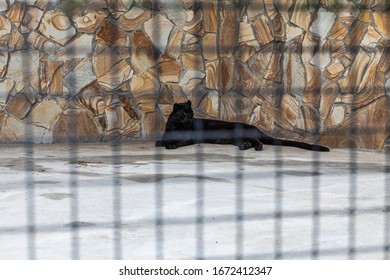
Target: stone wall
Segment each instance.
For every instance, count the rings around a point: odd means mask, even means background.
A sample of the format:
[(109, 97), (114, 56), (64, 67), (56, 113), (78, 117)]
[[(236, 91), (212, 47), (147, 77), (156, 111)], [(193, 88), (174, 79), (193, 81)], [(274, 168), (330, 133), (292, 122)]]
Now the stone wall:
[(0, 4), (0, 141), (46, 143), (71, 141), (151, 140), (159, 137), (174, 103), (191, 100), (195, 108), (196, 116), (251, 123), (275, 136), (320, 143), (332, 147), (356, 147), (366, 149), (382, 150), (389, 144), (390, 52), (390, 17), (389, 2), (385, 0), (246, 0), (242, 1), (142, 0), (27, 0), (23, 1), (3, 0)]

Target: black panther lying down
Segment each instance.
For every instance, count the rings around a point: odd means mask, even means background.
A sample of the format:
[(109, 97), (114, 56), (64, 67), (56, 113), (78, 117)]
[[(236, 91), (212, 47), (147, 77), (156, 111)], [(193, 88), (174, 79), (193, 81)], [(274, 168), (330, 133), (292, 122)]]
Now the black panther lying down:
[(173, 111), (168, 118), (166, 129), (161, 140), (156, 142), (156, 146), (160, 147), (164, 146), (168, 149), (175, 149), (180, 147), (198, 143), (227, 144), (231, 144), (237, 146), (242, 150), (253, 148), (256, 150), (262, 150), (263, 144), (298, 147), (299, 148), (317, 151), (329, 151), (329, 148), (322, 146), (293, 141), (277, 139), (270, 137), (252, 125), (215, 120), (203, 119), (194, 118), (194, 114), (191, 105), (191, 101), (184, 103), (178, 103), (174, 104)]

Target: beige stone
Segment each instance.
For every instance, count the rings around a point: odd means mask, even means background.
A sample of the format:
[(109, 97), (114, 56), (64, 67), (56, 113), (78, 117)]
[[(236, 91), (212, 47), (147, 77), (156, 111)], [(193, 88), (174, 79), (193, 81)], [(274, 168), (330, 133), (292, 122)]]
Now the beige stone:
[(241, 42), (246, 42), (256, 40), (252, 27), (250, 23), (242, 22), (240, 22), (239, 29), (239, 35), (238, 42), (243, 43)]
[(318, 88), (320, 84), (321, 75), (321, 71), (317, 67), (313, 66), (310, 64), (304, 64), (304, 66), (306, 70), (306, 85), (305, 90), (308, 91), (316, 91)]
[(198, 0), (179, 0), (183, 3), (181, 4), (186, 8), (184, 9), (189, 9), (193, 7), (195, 3), (194, 2)]
[(355, 4), (353, 1), (337, 1), (331, 0), (334, 2), (331, 8), (338, 16), (340, 21), (348, 25), (352, 25), (355, 20), (359, 15), (359, 9)]
[(112, 67), (114, 65), (123, 59), (116, 50), (109, 47), (103, 44), (96, 44), (95, 51), (93, 58), (93, 64), (96, 75), (98, 77), (102, 76), (108, 73)]
[[(29, 5), (35, 5), (36, 7), (41, 9), (44, 10), (46, 9), (49, 3), (49, 0), (26, 0), (26, 4)], [(32, 3), (33, 2), (35, 3)]]
[(107, 90), (113, 90), (121, 86), (122, 84), (131, 79), (134, 73), (129, 64), (123, 59), (117, 63), (112, 65), (112, 67), (109, 72), (101, 76), (97, 77), (97, 81), (100, 86)]
[(342, 106), (338, 106), (334, 108), (331, 115), (333, 120), (333, 124), (336, 125), (340, 124), (344, 119), (345, 117), (345, 108)]
[(46, 129), (40, 126), (37, 126), (32, 124), (28, 124), (24, 123), (17, 119), (11, 116), (7, 116), (1, 125), (2, 128), (0, 132), (0, 139), (8, 143), (18, 143), (22, 142), (26, 143), (26, 142), (38, 144), (41, 143), (46, 131)]
[(0, 78), (4, 78), (7, 70), (7, 68), (9, 56), (7, 52), (0, 51)]
[(198, 8), (194, 8), (196, 9), (189, 9), (185, 11), (185, 18), (186, 18), (184, 23), (183, 30), (192, 34), (200, 36), (203, 36), (204, 32), (203, 21), (203, 14), (202, 9)]
[(107, 0), (107, 4), (109, 9), (114, 15), (118, 15), (128, 11), (133, 4), (134, 2), (134, 0)]
[(352, 60), (348, 58), (350, 57), (348, 57), (344, 55), (345, 56), (343, 56), (339, 58), (340, 60), (340, 61), (344, 67), (349, 67), (351, 65), (352, 61)]
[(26, 42), (24, 38), (22, 33), (14, 26), (13, 25), (11, 32), (11, 36), (10, 36), (8, 45), (11, 51), (12, 50), (22, 50), (26, 48)]
[(387, 10), (389, 6), (388, 5), (389, 3), (385, 0), (375, 0), (373, 6), (374, 6), (374, 10), (377, 11), (385, 11)]
[(52, 40), (62, 45), (64, 45), (72, 38), (76, 35), (76, 29), (72, 26), (70, 21), (66, 15), (61, 12), (57, 11), (47, 11), (44, 15), (41, 22), (39, 26), (39, 30), (43, 35)]
[(220, 57), (230, 58), (233, 54), (234, 48), (236, 46), (237, 40), (238, 35), (236, 26), (237, 22), (237, 15), (235, 7), (233, 3), (228, 1), (222, 1), (221, 6), (221, 29), (220, 31), (223, 35), (219, 37), (220, 51)]
[(139, 122), (131, 117), (122, 106), (118, 105), (114, 107), (107, 107), (105, 111), (107, 122), (107, 133), (104, 140), (111, 140), (116, 135), (122, 135), (130, 137), (139, 137), (140, 130), (140, 126)]
[(178, 83), (180, 78), (181, 68), (180, 64), (175, 60), (171, 58), (167, 55), (166, 55), (161, 58), (161, 60), (158, 64), (159, 74), (159, 78), (161, 82), (166, 83)]
[(388, 71), (390, 66), (390, 52), (386, 51), (384, 51), (382, 55), (381, 59), (378, 65), (378, 71), (382, 71), (380, 72), (385, 73), (387, 72), (386, 77), (388, 79), (390, 78), (389, 75)]
[(376, 11), (372, 14), (374, 19), (375, 24), (379, 32), (384, 36), (388, 38), (389, 36), (390, 38), (390, 10), (388, 9), (385, 11)]
[(384, 50), (379, 48), (372, 56), (371, 60), (368, 64), (360, 83), (358, 85), (357, 91), (354, 99), (352, 108), (355, 109), (363, 107), (375, 100), (381, 97), (386, 95), (384, 87), (385, 81), (385, 77), (383, 72), (377, 70)]
[(218, 89), (219, 87), (218, 82), (219, 78), (218, 74), (219, 64), (220, 63), (216, 60), (211, 62), (206, 63), (206, 69), (205, 73), (206, 77), (206, 87), (209, 89)]
[(363, 39), (361, 42), (361, 46), (362, 46), (369, 50), (371, 48), (375, 48), (378, 43), (382, 37), (380, 33), (373, 27), (370, 25), (368, 28), (367, 32), (363, 38)]
[(264, 4), (264, 0), (260, 0), (256, 1), (249, 1), (249, 4), (247, 9), (247, 13), (250, 20), (251, 20), (266, 12)]
[(118, 24), (123, 30), (127, 31), (131, 31), (141, 29), (144, 22), (150, 19), (152, 15), (151, 12), (142, 8), (134, 6), (127, 12), (120, 16), (118, 20)]
[(326, 69), (324, 72), (325, 75), (330, 79), (335, 79), (341, 76), (344, 70), (345, 70), (344, 66), (339, 59), (335, 59)]
[(274, 34), (271, 24), (265, 15), (259, 15), (261, 16), (252, 22), (252, 26), (254, 33), (254, 35), (261, 46), (265, 45), (269, 43), (273, 40)]
[(106, 18), (103, 22), (101, 27), (99, 31), (97, 32), (96, 37), (96, 41), (100, 43), (112, 46), (126, 46), (127, 44), (127, 34), (122, 30), (115, 24)]
[(291, 93), (295, 96), (302, 96), (305, 86), (306, 82), (305, 75), (305, 69), (300, 56), (301, 48), (300, 41), (296, 40), (291, 40), (286, 46), (286, 50), (284, 54), (283, 63), (283, 69), (284, 91), (286, 93)]
[(216, 59), (218, 59), (217, 46), (217, 35), (213, 33), (209, 33), (204, 36), (202, 42), (203, 55), (205, 60), (212, 61)]
[[(180, 86), (176, 84), (164, 84), (161, 89), (159, 98), (158, 103), (160, 104), (169, 105), (170, 107), (170, 111), (168, 112), (168, 116), (172, 111), (172, 108), (174, 103), (182, 103), (187, 101), (187, 99), (185, 95), (182, 91)], [(165, 111), (164, 114), (165, 116)]]
[(51, 127), (51, 126), (62, 112), (63, 110), (59, 103), (54, 99), (44, 99), (37, 104), (32, 108), (28, 117), (27, 118), (29, 123), (33, 123), (37, 125), (42, 126), (48, 129)]
[(228, 121), (243, 122), (247, 122), (254, 108), (254, 102), (249, 99), (234, 91), (229, 91), (221, 96), (220, 111), (220, 116), (222, 120)]
[(339, 85), (343, 93), (345, 93), (356, 92), (362, 79), (364, 71), (370, 60), (370, 56), (363, 50), (360, 50), (351, 66), (351, 68), (348, 76), (339, 80)]
[(161, 137), (163, 133), (165, 128), (165, 124), (162, 116), (160, 112), (157, 111), (143, 114), (142, 119), (143, 126), (142, 127), (142, 139), (147, 141), (161, 139)]
[(300, 27), (306, 31), (310, 30), (309, 29), (311, 18), (311, 14), (308, 3), (306, 0), (297, 0), (295, 4), (293, 12), (291, 18), (291, 23), (292, 23)]
[(236, 58), (243, 63), (246, 63), (256, 52), (256, 48), (248, 44), (245, 43), (241, 43), (236, 52)]
[(90, 58), (93, 52), (93, 49), (92, 49), (94, 41), (94, 36), (89, 34), (82, 34), (76, 38), (65, 47), (62, 48), (57, 51), (57, 54), (58, 58), (64, 61), (76, 58)]
[[(322, 85), (320, 95), (321, 93), (320, 108), (320, 115), (323, 125), (323, 129), (326, 129), (329, 125), (329, 121), (328, 119), (332, 110), (334, 102), (339, 90), (337, 83), (329, 80), (326, 80)], [(334, 122), (332, 122), (331, 125), (334, 125)]]
[(53, 125), (53, 142), (96, 142), (101, 140), (103, 132), (98, 122), (94, 119), (92, 114), (88, 110), (80, 108), (69, 108), (61, 113), (57, 120)]
[(92, 84), (86, 87), (79, 93), (75, 99), (80, 104), (87, 109), (95, 116), (100, 116), (104, 114), (106, 106), (105, 105), (105, 100), (102, 94), (102, 90), (100, 88), (97, 83), (92, 83)]
[(282, 18), (280, 15), (274, 17), (273, 22), (274, 36), (274, 40), (280, 42), (285, 42), (286, 32), (286, 28)]
[(23, 82), (17, 82), (15, 88), (17, 92), (22, 92), (27, 97), (31, 104), (35, 104), (38, 100), (36, 97), (35, 91), (34, 90), (30, 84)]
[[(89, 33), (94, 33), (98, 28), (103, 21), (107, 16), (106, 12), (100, 11), (93, 11), (81, 16), (76, 16), (73, 20), (76, 26), (78, 32)], [(119, 20), (118, 23), (119, 25)]]
[(310, 90), (305, 89), (304, 93), (303, 94), (303, 99), (302, 97), (303, 104), (313, 106), (311, 107), (318, 108), (320, 105), (321, 96), (320, 93), (321, 85), (319, 84), (317, 84), (315, 88)]
[(86, 4), (85, 11), (83, 12), (87, 13), (97, 11), (101, 11), (108, 10), (109, 8), (106, 0), (92, 0)]
[(221, 90), (222, 94), (228, 93), (227, 92), (231, 89), (233, 85), (234, 69), (234, 60), (232, 59), (222, 59), (220, 63), (220, 82)]
[(181, 58), (182, 60), (183, 69), (188, 70), (204, 71), (203, 56), (199, 55), (195, 53), (187, 52), (182, 52)]
[(33, 31), (37, 29), (43, 15), (44, 11), (36, 7), (29, 7), (26, 12), (23, 19), (21, 27), (21, 31), (24, 32), (29, 32)]
[(290, 20), (290, 15), (289, 11), (290, 9), (294, 4), (294, 0), (274, 0), (273, 3), (282, 16), (284, 20), (284, 22), (288, 23)]
[[(257, 102), (258, 106), (257, 106), (254, 111), (257, 114), (252, 116), (253, 123), (264, 131), (269, 135), (275, 137), (285, 139), (289, 139), (302, 140), (302, 130), (297, 129), (288, 122), (282, 114), (267, 102), (268, 101), (260, 98)], [(308, 136), (309, 139), (306, 139), (307, 142), (312, 142)]]
[(26, 117), (30, 110), (32, 106), (31, 102), (29, 100), (24, 93), (20, 92), (9, 101), (5, 107), (6, 111), (15, 117), (19, 119), (22, 119)]
[(267, 13), (269, 17), (269, 18), (273, 20), (278, 13), (277, 10), (276, 10), (273, 2), (275, 2), (272, 0), (263, 0), (264, 2), (265, 8)]
[(34, 50), (24, 50), (22, 51), (16, 51), (11, 53), (9, 58), (8, 69), (6, 76), (7, 77), (16, 81), (27, 81), (34, 89), (34, 90), (38, 91), (39, 83), (39, 52)]
[(159, 13), (155, 16), (145, 22), (144, 27), (146, 33), (156, 47), (162, 54), (165, 53), (167, 47), (168, 41), (169, 36), (174, 26), (166, 17)]
[(204, 8), (203, 9), (203, 23), (205, 31), (208, 32), (217, 33), (217, 19), (218, 1), (205, 1), (203, 4)]
[(21, 24), (26, 11), (26, 7), (24, 3), (18, 2), (16, 2), (11, 5), (9, 10), (7, 12), (7, 16), (12, 23), (18, 28), (19, 28)]
[(48, 61), (42, 65), (41, 72), (40, 88), (42, 93), (52, 95), (62, 95), (63, 91), (63, 82), (65, 69), (64, 68), (64, 63), (61, 61)]
[(202, 46), (199, 37), (189, 33), (185, 33), (183, 37), (181, 48), (181, 51), (188, 52), (194, 52), (201, 53)]
[(35, 31), (31, 32), (33, 33), (30, 33), (27, 41), (30, 44), (35, 48), (40, 51), (48, 55), (56, 55), (56, 53), (60, 50), (61, 46), (52, 42), (46, 37), (42, 35)]
[(366, 23), (360, 21), (356, 21), (352, 26), (351, 30), (345, 38), (344, 41), (347, 46), (350, 46), (350, 49), (355, 50), (357, 50), (363, 38), (367, 32), (367, 28), (368, 28)]
[(4, 11), (8, 10), (9, 6), (8, 8), (8, 3), (6, 1), (2, 1), (1, 3), (0, 1), (0, 11)]
[(257, 91), (259, 91), (261, 83), (256, 78), (251, 71), (248, 66), (237, 62), (235, 66), (233, 77), (233, 88), (238, 92), (242, 94), (242, 95), (251, 99), (255, 95)]
[(331, 44), (330, 40), (326, 40), (320, 44), (319, 48), (315, 55), (311, 58), (310, 63), (315, 66), (323, 70), (330, 64), (332, 59), (331, 56)]
[(185, 94), (188, 95), (192, 94), (197, 86), (202, 83), (203, 80), (205, 76), (205, 73), (200, 71), (192, 70), (187, 70), (182, 73), (182, 76), (180, 80), (179, 85), (182, 89)]
[(309, 31), (325, 39), (327, 38), (329, 32), (332, 28), (337, 17), (337, 15), (336, 14), (321, 7), (318, 11), (316, 20), (311, 24)]
[[(72, 97), (76, 95), (86, 86), (90, 84), (95, 81), (97, 77), (93, 71), (93, 66), (91, 62), (87, 59), (81, 59), (71, 70), (67, 72), (63, 78), (63, 82), (65, 87), (69, 90), (68, 94)], [(102, 77), (99, 77), (103, 85), (102, 79), (104, 81)]]
[(216, 118), (218, 117), (219, 107), (219, 95), (217, 91), (213, 90), (208, 93), (202, 101), (199, 107), (202, 107), (200, 108), (205, 114), (205, 116), (204, 117), (217, 119)]
[[(319, 140), (319, 144), (325, 145), (329, 147), (348, 148), (354, 147), (361, 149), (382, 150), (384, 140), (388, 135), (387, 130), (387, 126), (390, 116), (387, 98), (385, 96), (374, 101), (370, 104), (354, 112), (347, 117), (337, 126), (329, 129), (323, 133)], [(373, 129), (372, 123), (375, 123), (375, 129)]]
[(309, 32), (308, 32), (304, 35), (302, 43), (302, 53), (301, 55), (303, 63), (306, 64), (309, 62), (317, 51), (318, 48), (320, 44), (320, 42), (318, 38), (314, 36)]
[(268, 68), (264, 76), (265, 79), (273, 81), (280, 83), (282, 80), (282, 67), (283, 49), (282, 51), (283, 45), (281, 44), (277, 46), (273, 50), (272, 54)]
[(362, 10), (359, 15), (358, 17), (358, 21), (359, 20), (366, 23), (371, 23), (372, 14), (371, 10)]
[(131, 92), (135, 99), (136, 99), (137, 105), (144, 113), (151, 112), (155, 111), (160, 86), (157, 81), (157, 74), (154, 70), (149, 69), (149, 70), (144, 72), (140, 74), (134, 75), (130, 82)]
[(329, 33), (329, 38), (333, 40), (343, 40), (348, 33), (349, 30), (346, 28), (344, 24), (343, 24), (338, 20), (336, 20), (332, 28)]
[(9, 95), (14, 88), (15, 84), (15, 83), (13, 80), (9, 79), (5, 79), (0, 81), (0, 107), (5, 105)]
[(7, 46), (8, 44), (8, 42), (11, 31), (12, 26), (10, 21), (4, 17), (0, 15), (0, 45), (3, 46)]
[(321, 123), (319, 114), (318, 110), (314, 107), (310, 105), (302, 105), (300, 109), (300, 113), (299, 118), (300, 116), (300, 122), (298, 119), (298, 128), (304, 129), (305, 130), (311, 133), (318, 133), (320, 129), (320, 123)]
[(296, 96), (287, 93), (283, 95), (283, 96), (281, 104), (281, 113), (290, 124), (295, 125), (298, 117), (299, 107), (299, 101), (298, 101)]
[(167, 18), (177, 26), (181, 26), (185, 21), (185, 9), (180, 0), (158, 0), (159, 8), (164, 14), (166, 14)]
[(272, 54), (272, 50), (273, 46), (269, 45), (261, 51), (256, 54), (249, 60), (248, 65), (252, 71), (260, 82), (263, 78), (267, 69), (268, 65), (269, 65)]
[(157, 52), (148, 36), (141, 30), (137, 30), (132, 36), (130, 41), (132, 46), (131, 53), (131, 63), (136, 73), (141, 73), (147, 70), (155, 65), (157, 57)]
[[(175, 29), (173, 30), (172, 30), (168, 43), (166, 52), (172, 57), (176, 59), (178, 59), (180, 55), (181, 51), (182, 44), (182, 40), (185, 32)], [(203, 38), (203, 42), (205, 40), (206, 36)]]

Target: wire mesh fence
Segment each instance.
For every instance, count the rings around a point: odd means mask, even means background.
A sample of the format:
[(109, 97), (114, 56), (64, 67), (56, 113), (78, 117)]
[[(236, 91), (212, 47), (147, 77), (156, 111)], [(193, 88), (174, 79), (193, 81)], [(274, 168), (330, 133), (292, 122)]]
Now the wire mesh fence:
[[(78, 116), (72, 114), (65, 130), (69, 132), (66, 144), (35, 145), (30, 115), (24, 119), (24, 143), (19, 145), (1, 144), (1, 195), (0, 206), (3, 218), (0, 224), (0, 242), (3, 248), (0, 259), (15, 258), (39, 259), (43, 258), (76, 259), (95, 258), (108, 259), (296, 259), (356, 259), (363, 258), (390, 259), (390, 157), (388, 153), (372, 153), (355, 150), (335, 150), (326, 154), (276, 146), (267, 146), (260, 152), (239, 150), (235, 147), (198, 144), (173, 151), (155, 147), (153, 143), (115, 141), (98, 144), (81, 144), (78, 137)], [(218, 69), (215, 82), (219, 98), (224, 94), (224, 79), (222, 71), (226, 51), (218, 43), (216, 47)], [(70, 76), (67, 80), (69, 99), (73, 100), (82, 77)], [(122, 50), (118, 47), (108, 55), (112, 68), (119, 64), (116, 55)], [(162, 33), (156, 24), (151, 35), (156, 42), (161, 42)], [(221, 29), (221, 1), (217, 1), (217, 29)], [(360, 127), (352, 127), (348, 133), (353, 140)], [(156, 17), (155, 1), (150, 1), (152, 19)], [(110, 94), (117, 97), (123, 94), (116, 87)], [(23, 67), (29, 68), (29, 58), (24, 55)], [(215, 37), (219, 43), (224, 35), (218, 31)], [(71, 46), (66, 50), (70, 54), (78, 52)], [(23, 71), (24, 81), (29, 82), (28, 72)], [(56, 8), (61, 1), (52, 1), (51, 7)], [(112, 38), (116, 38), (118, 29), (113, 30)], [(237, 10), (243, 2), (248, 1), (238, 1)], [(147, 115), (142, 115), (141, 121), (145, 121)], [(382, 130), (372, 126), (371, 131)], [(291, 91), (301, 91), (290, 86)], [(261, 50), (272, 52), (274, 48)], [(221, 97), (217, 100), (221, 108)], [(231, 46), (232, 52), (238, 46)], [(301, 52), (311, 52), (303, 48)]]

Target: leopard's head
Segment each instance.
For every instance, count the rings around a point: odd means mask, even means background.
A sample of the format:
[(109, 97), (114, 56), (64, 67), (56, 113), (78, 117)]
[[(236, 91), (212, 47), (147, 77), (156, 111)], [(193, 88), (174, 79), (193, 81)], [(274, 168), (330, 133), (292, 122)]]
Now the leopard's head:
[(191, 106), (191, 101), (188, 101), (184, 103), (175, 103), (173, 109), (173, 110), (168, 119), (168, 126), (173, 126), (170, 128), (179, 129), (184, 129), (188, 128), (192, 126), (194, 117), (194, 113)]

